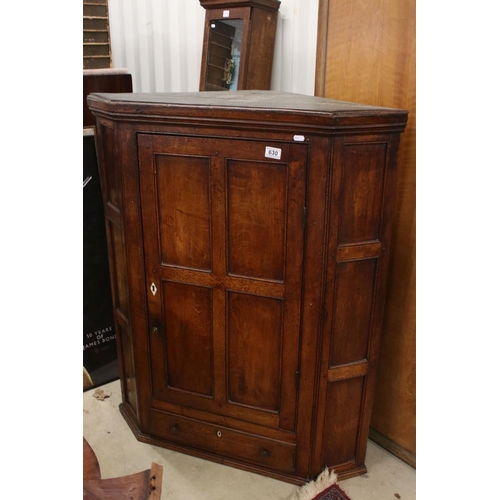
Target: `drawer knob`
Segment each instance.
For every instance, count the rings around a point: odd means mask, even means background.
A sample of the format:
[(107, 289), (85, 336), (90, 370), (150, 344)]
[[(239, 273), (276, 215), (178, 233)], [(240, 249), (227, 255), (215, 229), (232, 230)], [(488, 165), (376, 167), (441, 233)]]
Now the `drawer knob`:
[(222, 437), (222, 433), (219, 429), (216, 433), (217, 437), (220, 437), (218, 438)]
[(264, 449), (261, 449), (260, 454), (261, 457), (266, 458), (270, 455), (269, 454), (268, 450)]
[(175, 424), (173, 425), (172, 425), (170, 429), (173, 434), (177, 434), (179, 429), (177, 425)]

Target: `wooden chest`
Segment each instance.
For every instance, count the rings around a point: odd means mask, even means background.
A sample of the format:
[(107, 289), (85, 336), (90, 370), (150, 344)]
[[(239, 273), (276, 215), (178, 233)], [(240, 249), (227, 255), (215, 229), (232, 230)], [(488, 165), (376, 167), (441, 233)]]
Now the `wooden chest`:
[(363, 473), (387, 275), (399, 136), (406, 124), (408, 112), (272, 91), (240, 91), (160, 94), (90, 94), (88, 103), (97, 120), (98, 154), (104, 201), (123, 400), (121, 411), (138, 440), (299, 484), (318, 475), (326, 465), (343, 478)]

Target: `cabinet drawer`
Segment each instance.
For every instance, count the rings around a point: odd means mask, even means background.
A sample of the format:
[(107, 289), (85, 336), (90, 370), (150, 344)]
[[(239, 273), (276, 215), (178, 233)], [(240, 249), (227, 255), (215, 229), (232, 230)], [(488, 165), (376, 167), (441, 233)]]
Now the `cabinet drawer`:
[(214, 453), (223, 457), (231, 458), (258, 465), (276, 471), (292, 474), (295, 470), (295, 445), (265, 438), (233, 430), (226, 427), (209, 424), (168, 413), (155, 410), (151, 410), (150, 418), (151, 434), (170, 442), (200, 450)]

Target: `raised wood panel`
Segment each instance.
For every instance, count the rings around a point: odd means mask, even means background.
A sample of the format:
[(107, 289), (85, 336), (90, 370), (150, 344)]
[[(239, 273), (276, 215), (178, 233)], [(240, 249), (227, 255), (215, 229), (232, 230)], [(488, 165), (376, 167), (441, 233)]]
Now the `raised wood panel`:
[(384, 167), (386, 154), (387, 144), (358, 144), (345, 146), (345, 157), (342, 178), (342, 197), (340, 207), (340, 217), (339, 244), (343, 244), (378, 239), (380, 231), (382, 199), (383, 193)]
[(280, 281), (284, 280), (285, 241), (287, 181), (287, 164), (256, 163), (230, 160), (227, 164), (228, 202), (228, 270), (230, 274)]
[(120, 193), (117, 169), (113, 159), (114, 151), (114, 129), (100, 124), (98, 138), (102, 145), (103, 157), (101, 160), (105, 164), (101, 167), (101, 171), (104, 173), (103, 180), (105, 187), (104, 191), (106, 194), (105, 202), (109, 202), (119, 209), (121, 208), (121, 193)]
[(338, 263), (336, 270), (336, 279), (333, 312), (333, 326), (331, 336), (330, 367), (362, 360), (367, 357), (368, 342), (370, 337), (373, 297), (377, 265), (377, 259), (367, 259), (363, 260)]
[(167, 383), (168, 387), (187, 391), (208, 396), (213, 396), (213, 344), (212, 321), (212, 293), (210, 289), (204, 287), (168, 282), (163, 282), (163, 291), (162, 295), (165, 314), (164, 327), (167, 375)]
[(416, 166), (416, 10), (414, 0), (320, 0), (319, 9), (316, 81), (316, 94), (335, 99), (405, 109), (409, 111), (407, 128), (401, 137), (398, 158), (397, 187), (392, 240), (391, 258), (384, 325), (381, 337), (377, 379), (371, 424), (378, 434), (385, 436), (414, 454), (416, 450), (416, 375), (415, 348), (416, 314), (415, 272), (416, 266), (415, 244)]
[(114, 297), (115, 307), (124, 315), (127, 321), (130, 317), (129, 303), (128, 301), (129, 293), (127, 273), (123, 271), (126, 267), (127, 260), (125, 242), (123, 233), (123, 229), (108, 221), (108, 239), (110, 251), (115, 256), (111, 266), (111, 276), (113, 283)]
[(133, 353), (134, 353), (132, 341), (128, 328), (117, 324), (119, 344), (121, 352), (120, 360), (122, 373), (121, 378), (123, 382), (123, 387), (126, 399), (136, 413), (138, 412), (137, 397), (137, 390), (135, 376), (135, 367)]
[(333, 463), (340, 464), (356, 459), (357, 442), (364, 383), (364, 376), (355, 378), (334, 382), (328, 384), (322, 448), (322, 460), (324, 465)]
[(211, 258), (210, 245), (211, 241), (210, 226), (210, 162), (208, 158), (170, 155), (156, 155), (157, 196), (162, 202), (158, 202), (159, 213), (160, 243), (160, 257), (163, 265), (170, 265), (207, 270), (211, 270)]
[(279, 411), (281, 365), (275, 361), (281, 358), (283, 327), (283, 300), (229, 292), (228, 297), (228, 361), (229, 397), (230, 401), (274, 412)]

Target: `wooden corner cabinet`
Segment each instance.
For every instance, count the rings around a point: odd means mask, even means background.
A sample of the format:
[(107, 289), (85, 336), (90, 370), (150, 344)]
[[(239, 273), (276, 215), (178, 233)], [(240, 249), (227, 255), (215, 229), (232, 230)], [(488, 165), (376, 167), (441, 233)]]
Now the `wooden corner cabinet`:
[(249, 90), (247, 89), (270, 90), (276, 30), (280, 1), (276, 0), (199, 0), (201, 5), (206, 10), (200, 81), (200, 91)]
[(399, 137), (407, 122), (407, 112), (315, 97), (268, 91), (238, 91), (158, 94), (91, 94), (87, 100), (97, 122), (99, 164), (104, 199), (123, 403), (120, 410), (137, 438), (142, 441), (298, 484), (317, 476), (327, 465), (342, 479), (366, 472), (365, 459), (387, 275)]

